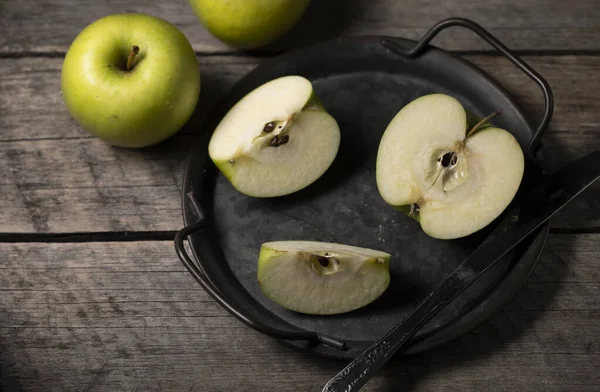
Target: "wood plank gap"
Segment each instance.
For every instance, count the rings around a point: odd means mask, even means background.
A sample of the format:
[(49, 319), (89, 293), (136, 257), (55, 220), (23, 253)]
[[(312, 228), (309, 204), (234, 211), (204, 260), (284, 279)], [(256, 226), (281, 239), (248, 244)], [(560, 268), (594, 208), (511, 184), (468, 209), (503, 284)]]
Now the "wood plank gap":
[[(578, 56), (591, 57), (600, 56), (600, 49), (543, 49), (539, 50), (512, 50), (512, 53), (519, 56), (539, 57), (550, 56)], [(196, 57), (216, 57), (220, 56), (227, 57), (245, 57), (268, 58), (282, 54), (288, 51), (280, 50), (242, 51), (244, 50), (234, 51), (221, 50), (217, 51), (195, 51)], [(53, 52), (42, 51), (38, 52), (33, 51), (17, 52), (7, 51), (9, 52), (0, 52), (0, 59), (46, 58), (62, 58), (67, 54), (61, 51)], [(477, 56), (504, 57), (503, 54), (493, 49), (485, 50), (446, 50), (454, 55), (465, 56)], [(437, 49), (445, 50), (446, 49), (433, 45)], [(302, 46), (300, 46), (294, 49), (302, 49)]]
[(144, 241), (173, 241), (177, 231), (136, 231), (134, 232), (82, 232), (60, 233), (0, 233), (0, 243), (72, 243), (95, 242), (121, 242)]
[(15, 52), (9, 51), (0, 51), (0, 59), (10, 59), (33, 58), (62, 58), (65, 56), (65, 52), (59, 51), (51, 51), (53, 52), (45, 51), (36, 52), (34, 51)]
[(556, 228), (552, 228), (550, 229), (550, 233), (555, 234), (570, 234), (574, 235), (579, 234), (600, 234), (600, 227), (596, 227), (574, 228), (562, 227), (558, 227)]
[[(121, 242), (144, 241), (173, 241), (177, 231), (133, 231), (131, 232), (82, 232), (60, 233), (0, 233), (0, 243), (73, 243), (96, 242)], [(568, 235), (587, 234), (600, 234), (600, 227), (586, 227), (582, 228), (551, 228), (549, 233), (556, 234)]]
[[(280, 50), (255, 52), (247, 51), (238, 51), (218, 50), (216, 51), (195, 51), (196, 57), (207, 57), (211, 56), (215, 57), (219, 56), (230, 57), (270, 57), (285, 52)], [(0, 59), (12, 59), (35, 58), (63, 58), (67, 52), (59, 51), (0, 51)]]
[[(512, 53), (521, 57), (540, 57), (553, 56), (557, 57), (564, 56), (572, 56), (593, 57), (600, 56), (600, 50), (593, 49), (587, 50), (553, 49), (541, 49), (539, 50), (511, 50)], [(462, 50), (448, 51), (453, 54), (463, 56), (478, 56), (476, 55), (492, 57), (504, 57), (504, 54), (492, 49), (490, 50)]]

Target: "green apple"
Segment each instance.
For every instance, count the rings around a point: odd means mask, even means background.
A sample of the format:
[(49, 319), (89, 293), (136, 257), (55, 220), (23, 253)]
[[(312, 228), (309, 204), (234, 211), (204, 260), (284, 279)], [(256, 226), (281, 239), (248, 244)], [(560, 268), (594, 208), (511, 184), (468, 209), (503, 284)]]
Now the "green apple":
[(215, 129), (209, 143), (208, 150), (210, 158), (236, 189), (240, 192), (252, 197), (275, 197), (290, 194), (306, 187), (318, 179), (332, 164), (338, 152), (341, 137), (338, 125), (334, 118), (327, 113), (316, 97), (311, 82), (302, 76), (290, 75), (278, 78), (265, 83), (250, 92), (234, 105), (222, 119)]
[(224, 43), (232, 47), (240, 49), (252, 49), (272, 43), (287, 33), (301, 18), (311, 0), (190, 0), (190, 4), (200, 21), (210, 33)]
[(156, 17), (140, 14), (119, 14), (104, 17), (95, 21), (82, 30), (71, 45), (64, 60), (61, 77), (61, 87), (64, 100), (71, 115), (85, 131), (116, 146), (129, 147), (143, 147), (157, 143), (173, 135), (188, 121), (196, 106), (200, 91), (200, 71), (194, 51), (185, 36), (173, 25)]
[(260, 287), (265, 296), (286, 309), (307, 314), (329, 315), (348, 312), (366, 306), (381, 296), (389, 286), (390, 280), (389, 266), (390, 254), (376, 250), (341, 244), (311, 241), (276, 241), (264, 243), (261, 248), (258, 260), (257, 278)]
[(423, 231), (434, 238), (451, 239), (467, 236), (487, 226), (504, 211), (516, 195), (524, 173), (524, 154), (518, 142), (509, 131), (486, 124), (496, 113), (485, 118), (468, 130), (466, 110), (456, 98), (443, 94), (432, 94), (417, 98), (402, 108), (390, 122), (381, 139), (376, 162), (376, 179), (379, 192), (386, 202), (406, 212), (419, 221)]

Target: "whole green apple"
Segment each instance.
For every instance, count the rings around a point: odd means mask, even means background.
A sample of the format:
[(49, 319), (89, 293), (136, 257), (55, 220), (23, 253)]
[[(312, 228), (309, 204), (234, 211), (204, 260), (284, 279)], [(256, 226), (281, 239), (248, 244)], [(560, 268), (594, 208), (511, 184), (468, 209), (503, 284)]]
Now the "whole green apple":
[(104, 17), (95, 21), (80, 32), (68, 50), (62, 67), (61, 86), (64, 101), (70, 113), (82, 128), (91, 134), (116, 146), (137, 148), (155, 144), (173, 135), (188, 121), (196, 106), (200, 91), (200, 70), (194, 51), (185, 36), (173, 25), (159, 18), (141, 14), (118, 14)]
[(253, 49), (273, 42), (283, 36), (294, 26), (304, 13), (311, 0), (189, 0), (192, 8), (205, 28), (214, 36), (229, 46), (240, 49)]

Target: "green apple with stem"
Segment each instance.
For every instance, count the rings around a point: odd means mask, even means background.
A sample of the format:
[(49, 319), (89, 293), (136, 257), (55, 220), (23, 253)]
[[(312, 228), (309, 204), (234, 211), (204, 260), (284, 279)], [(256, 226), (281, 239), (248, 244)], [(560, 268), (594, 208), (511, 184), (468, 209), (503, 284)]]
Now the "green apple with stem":
[(202, 24), (213, 36), (229, 46), (240, 49), (254, 49), (272, 43), (290, 31), (303, 15), (311, 0), (190, 0), (191, 7)]
[(323, 175), (333, 162), (338, 152), (341, 137), (339, 127), (336, 121), (325, 109), (316, 96), (311, 82), (302, 76), (290, 75), (277, 78), (260, 85), (242, 98), (229, 110), (216, 127), (211, 137), (208, 148), (209, 155), (214, 163), (237, 190), (251, 197), (277, 197), (293, 193), (306, 187)]
[(320, 315), (340, 314), (361, 308), (373, 302), (385, 292), (390, 282), (389, 264), (390, 254), (376, 250), (342, 244), (313, 241), (275, 241), (262, 244), (258, 260), (257, 277), (259, 287), (265, 296), (282, 307), (300, 313)]
[(423, 231), (434, 238), (451, 239), (467, 236), (487, 226), (503, 212), (516, 195), (524, 173), (524, 154), (516, 138), (510, 132), (487, 123), (500, 112), (493, 113), (469, 128), (465, 109), (457, 99), (445, 94), (431, 94), (417, 98), (402, 108), (390, 122), (381, 139), (376, 162), (376, 179), (379, 192), (386, 202), (397, 207), (419, 221)]
[(200, 70), (194, 51), (186, 38), (174, 25), (157, 17), (141, 14), (115, 14), (98, 19), (83, 29), (70, 46), (64, 60), (61, 76), (61, 87), (64, 100), (71, 115), (82, 128), (91, 134), (113, 145), (134, 148), (148, 146), (159, 142), (173, 135), (188, 121), (196, 106), (200, 91)]

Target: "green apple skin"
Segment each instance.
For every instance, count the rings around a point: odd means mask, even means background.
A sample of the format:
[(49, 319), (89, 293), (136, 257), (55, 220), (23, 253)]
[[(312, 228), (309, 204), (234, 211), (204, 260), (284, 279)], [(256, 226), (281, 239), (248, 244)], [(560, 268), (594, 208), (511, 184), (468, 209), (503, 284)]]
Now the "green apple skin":
[[(135, 148), (145, 147), (162, 141), (173, 135), (188, 121), (196, 107), (200, 92), (200, 70), (195, 54), (187, 39), (175, 26), (157, 17), (141, 14), (117, 14), (100, 18), (82, 30), (71, 45), (64, 59), (61, 76), (61, 86), (63, 98), (71, 115), (80, 126), (89, 133), (115, 146)], [(140, 48), (130, 71), (126, 69), (127, 59), (134, 45)]]
[(282, 37), (294, 27), (303, 15), (311, 0), (190, 0), (190, 4), (196, 15), (204, 27), (215, 37), (228, 46), (239, 49), (254, 49), (271, 43)]

